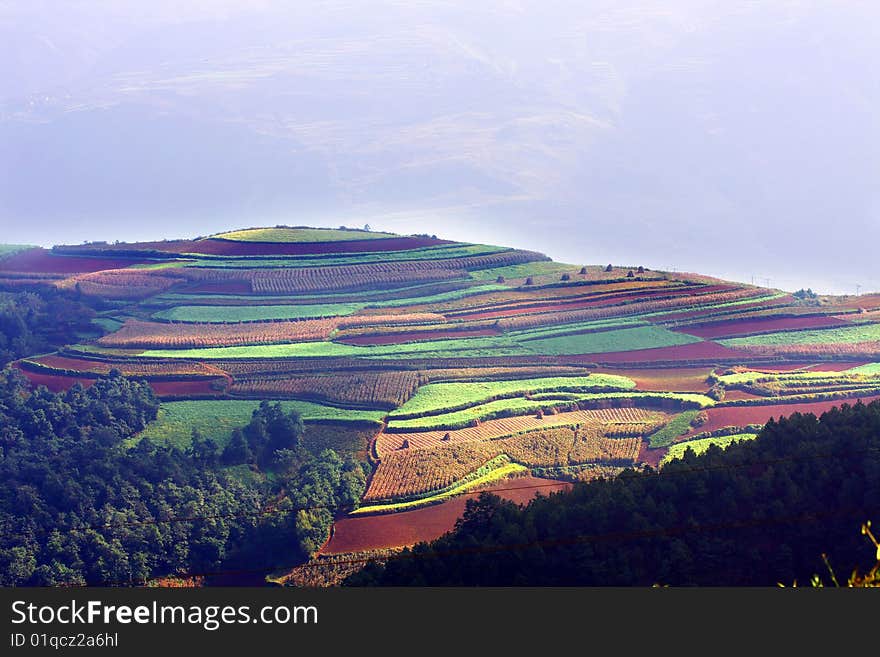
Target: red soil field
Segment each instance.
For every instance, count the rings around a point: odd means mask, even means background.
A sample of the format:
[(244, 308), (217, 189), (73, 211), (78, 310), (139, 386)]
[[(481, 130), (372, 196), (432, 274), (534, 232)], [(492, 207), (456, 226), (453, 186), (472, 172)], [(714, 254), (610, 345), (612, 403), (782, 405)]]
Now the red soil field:
[[(708, 421), (699, 427), (692, 430), (687, 435), (712, 431), (731, 426), (741, 426), (751, 424), (764, 424), (771, 418), (777, 419), (781, 416), (788, 416), (794, 413), (812, 413), (818, 416), (831, 408), (845, 404), (855, 404), (856, 398), (815, 402), (753, 406), (736, 406), (707, 409)], [(864, 403), (880, 399), (880, 395), (861, 398)]]
[(493, 336), (501, 334), (496, 330), (489, 328), (485, 329), (460, 330), (456, 331), (451, 330), (415, 331), (381, 335), (373, 335), (357, 336), (336, 340), (341, 343), (360, 346), (369, 345), (384, 345), (397, 344), (418, 341)]
[(0, 271), (32, 272), (49, 273), (83, 273), (125, 268), (131, 265), (147, 263), (152, 261), (141, 259), (104, 258), (52, 255), (50, 251), (42, 248), (37, 248), (15, 254), (0, 261)]
[[(422, 541), (431, 541), (452, 530), (465, 509), (467, 499), (477, 497), (479, 490), (453, 498), (440, 504), (391, 514), (342, 518), (335, 523), (331, 539), (320, 551), (321, 555), (339, 554), (412, 545)], [(501, 497), (519, 504), (526, 504), (537, 494), (547, 494), (570, 488), (570, 483), (526, 476), (492, 484), (489, 490)]]
[(840, 307), (847, 308), (861, 308), (868, 310), (880, 309), (880, 294), (868, 294), (855, 297), (848, 301), (840, 304)]
[(649, 444), (647, 440), (643, 440), (637, 459), (637, 462), (644, 463), (655, 469), (659, 468), (660, 462), (667, 452), (667, 447), (653, 449), (648, 446)]
[(754, 334), (764, 332), (770, 332), (820, 328), (829, 328), (847, 325), (847, 322), (826, 316), (806, 316), (802, 317), (790, 317), (758, 319), (751, 319), (743, 321), (732, 320), (712, 323), (699, 326), (678, 327), (673, 329), (678, 332), (704, 338), (711, 339), (729, 336)]
[(565, 362), (593, 362), (601, 364), (676, 361), (685, 361), (723, 359), (749, 359), (750, 355), (740, 350), (733, 349), (710, 341), (682, 345), (638, 350), (569, 356), (565, 358)]
[[(121, 370), (124, 375), (134, 378), (147, 378), (157, 376), (171, 376), (212, 375), (216, 377), (227, 377), (226, 373), (210, 364), (190, 362), (179, 362), (164, 360), (157, 360), (153, 362), (116, 362), (91, 360), (65, 356), (57, 354), (52, 354), (28, 360), (53, 368), (74, 371), (80, 373), (107, 374), (114, 368)], [(25, 366), (20, 369), (29, 369)]]
[(839, 372), (863, 365), (868, 364), (868, 360), (864, 362), (827, 362), (815, 364), (809, 368), (813, 371), (830, 372)]
[(328, 242), (301, 242), (293, 243), (247, 242), (210, 238), (197, 241), (180, 240), (163, 242), (148, 242), (101, 246), (65, 247), (71, 251), (80, 250), (92, 253), (102, 249), (120, 251), (158, 251), (177, 254), (186, 253), (227, 256), (290, 255), (398, 251), (451, 243), (447, 240), (418, 237), (398, 237), (396, 238), (359, 240)]
[(608, 369), (609, 373), (625, 376), (634, 380), (639, 390), (679, 392), (696, 392), (703, 393), (709, 390), (710, 386), (706, 380), (712, 369), (708, 367), (691, 368), (643, 369), (636, 368), (630, 369)]
[(25, 370), (21, 370), (34, 388), (42, 384), (47, 387), (49, 391), (54, 393), (66, 391), (76, 383), (80, 383), (84, 387), (88, 387), (95, 383), (96, 379), (72, 377), (68, 376), (38, 373)]
[[(192, 380), (172, 381), (152, 381), (148, 382), (156, 395), (160, 397), (177, 396), (212, 396), (223, 395), (222, 391), (213, 390), (210, 386), (213, 380), (197, 379)], [(26, 370), (21, 370), (33, 386), (45, 385), (53, 393), (66, 391), (76, 383), (80, 383), (86, 388), (94, 384), (98, 379), (39, 373)]]

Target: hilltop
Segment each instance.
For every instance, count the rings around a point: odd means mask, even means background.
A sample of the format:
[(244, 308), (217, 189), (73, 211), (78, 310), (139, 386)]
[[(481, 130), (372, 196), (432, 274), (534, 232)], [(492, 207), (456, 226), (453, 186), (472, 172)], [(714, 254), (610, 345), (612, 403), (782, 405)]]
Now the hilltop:
[(355, 504), (338, 512), (331, 541), (318, 529), (308, 543), (326, 555), (407, 545), (450, 527), (463, 508), (457, 496), (490, 486), (516, 498), (514, 481), (536, 481), (534, 489), (612, 476), (627, 468), (657, 467), (680, 458), (688, 447), (698, 451), (752, 439), (766, 420), (798, 411), (819, 413), (843, 401), (880, 397), (880, 296), (820, 299), (688, 273), (651, 270), (636, 263), (557, 263), (539, 252), (440, 239), (435, 235), (399, 235), (366, 230), (276, 226), (232, 231), (192, 239), (133, 243), (93, 243), (0, 251), (0, 290), (29, 291), (90, 309), (86, 325), (71, 328), (73, 337), (50, 353), (18, 352), (14, 366), (32, 383), (60, 393), (77, 384), (87, 387), (115, 372), (146, 381), (161, 402), (155, 419), (125, 440), (130, 448), (144, 441), (191, 451), (193, 435), (209, 437), (222, 452), (238, 441), (224, 465), (241, 475), (243, 467), (270, 489), (279, 462), (251, 457), (238, 434), (262, 401), (278, 401), (283, 413), (297, 413), (313, 446), (334, 445), (358, 458), (368, 473)]

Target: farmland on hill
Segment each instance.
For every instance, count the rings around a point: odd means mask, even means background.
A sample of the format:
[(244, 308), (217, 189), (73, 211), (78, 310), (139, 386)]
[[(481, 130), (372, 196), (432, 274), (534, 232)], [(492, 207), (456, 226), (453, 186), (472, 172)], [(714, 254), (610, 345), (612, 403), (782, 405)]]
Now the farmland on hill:
[[(685, 453), (747, 441), (766, 420), (800, 411), (818, 413), (845, 402), (880, 398), (880, 318), (875, 297), (826, 299), (818, 306), (781, 291), (641, 267), (557, 263), (540, 253), (492, 245), (457, 243), (423, 235), (405, 236), (350, 229), (279, 227), (231, 231), (199, 239), (111, 244), (96, 242), (73, 246), (0, 248), (0, 312), (12, 327), (24, 310), (6, 301), (28, 289), (35, 298), (75, 304), (88, 317), (62, 340), (16, 342), (43, 346), (9, 353), (7, 360), (33, 384), (59, 391), (90, 386), (116, 374), (145, 380), (162, 401), (154, 420), (125, 442), (131, 451), (161, 444), (189, 450), (206, 438), (225, 450), (266, 400), (278, 401), (283, 412), (296, 412), (305, 423), (309, 449), (317, 455), (323, 445), (360, 460), (368, 476), (359, 485), (363, 495), (345, 510), (358, 518), (336, 518), (343, 527), (358, 527), (357, 545), (369, 550), (400, 546), (387, 533), (389, 513), (448, 518), (446, 512), (421, 513), (413, 509), (432, 504), (459, 510), (459, 500), (448, 499), (487, 486), (509, 487), (517, 478), (583, 481), (680, 459)], [(238, 478), (266, 476), (267, 461), (248, 465), (246, 459), (224, 464)], [(319, 547), (328, 537), (322, 534), (308, 544)]]

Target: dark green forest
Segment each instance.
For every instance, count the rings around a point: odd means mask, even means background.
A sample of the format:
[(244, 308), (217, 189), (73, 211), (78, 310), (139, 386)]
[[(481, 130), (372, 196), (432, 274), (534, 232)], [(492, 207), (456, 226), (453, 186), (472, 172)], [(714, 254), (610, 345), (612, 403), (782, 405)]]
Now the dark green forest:
[(466, 512), (453, 531), (430, 544), (422, 543), (383, 564), (372, 564), (347, 579), (347, 585), (437, 586), (718, 585), (809, 585), (812, 575), (829, 576), (823, 553), (844, 582), (856, 566), (864, 572), (874, 565), (872, 549), (860, 532), (862, 522), (880, 517), (880, 402), (835, 408), (818, 418), (808, 413), (768, 423), (754, 441), (735, 444), (724, 451), (714, 446), (698, 457), (690, 449), (683, 460), (668, 463), (659, 473), (624, 472), (615, 479), (576, 485), (572, 491), (539, 498), (523, 508), (488, 493), (468, 502)]
[(115, 370), (87, 389), (77, 384), (65, 393), (53, 394), (42, 387), (30, 392), (20, 372), (7, 368), (0, 378), (0, 585), (139, 584), (160, 576), (198, 574), (246, 568), (258, 572), (276, 564), (281, 554), (288, 562), (306, 558), (326, 540), (335, 509), (356, 504), (364, 489), (365, 473), (361, 463), (328, 449), (311, 448), (301, 439), (305, 431), (298, 415), (284, 414), (279, 405), (261, 404), (248, 425), (236, 432), (238, 450), (219, 451), (210, 436), (197, 436), (187, 452), (145, 441), (127, 441), (155, 417), (159, 405), (147, 383), (129, 380)]
[(40, 288), (33, 291), (12, 293), (0, 291), (0, 368), (15, 359), (55, 349), (76, 340), (77, 333), (96, 330), (91, 321), (95, 316), (95, 310), (70, 294), (63, 291), (47, 288)]

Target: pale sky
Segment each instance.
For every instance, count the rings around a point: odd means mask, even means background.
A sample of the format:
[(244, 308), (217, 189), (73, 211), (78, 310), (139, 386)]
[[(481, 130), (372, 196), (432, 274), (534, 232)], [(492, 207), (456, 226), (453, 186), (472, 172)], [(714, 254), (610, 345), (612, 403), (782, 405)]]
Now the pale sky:
[(353, 225), (538, 249), (559, 260), (580, 264), (611, 263), (695, 271), (790, 289), (806, 287), (832, 292), (880, 290), (876, 251), (880, 238), (880, 11), (876, 2), (645, 0), (434, 2), (134, 1), (0, 2), (0, 242), (47, 243), (189, 237), (242, 226), (276, 224)]

